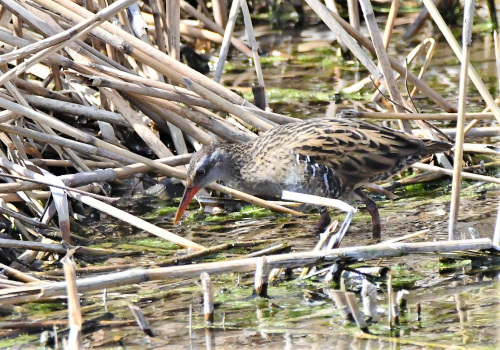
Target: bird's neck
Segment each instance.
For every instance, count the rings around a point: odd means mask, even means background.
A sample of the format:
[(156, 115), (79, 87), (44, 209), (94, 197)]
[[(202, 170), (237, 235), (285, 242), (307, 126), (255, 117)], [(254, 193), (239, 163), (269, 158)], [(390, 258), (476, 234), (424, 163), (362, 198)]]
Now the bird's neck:
[(240, 181), (244, 175), (245, 171), (252, 163), (251, 147), (251, 143), (224, 143), (220, 145), (218, 151), (222, 153), (223, 155), (224, 162), (223, 166), (226, 170), (226, 175), (229, 177), (223, 180), (228, 181)]

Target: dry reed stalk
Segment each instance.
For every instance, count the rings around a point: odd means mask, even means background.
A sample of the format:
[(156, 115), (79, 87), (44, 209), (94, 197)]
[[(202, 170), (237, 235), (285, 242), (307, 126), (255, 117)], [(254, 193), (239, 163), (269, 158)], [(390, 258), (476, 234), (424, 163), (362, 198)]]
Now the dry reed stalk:
[(348, 293), (345, 293), (347, 301), (352, 312), (352, 314), (357, 325), (364, 333), (370, 333), (367, 326), (363, 313), (360, 310), (358, 306), (355, 294), (351, 292), (346, 292)]
[(225, 0), (214, 0), (212, 1), (213, 11), (213, 15), (216, 23), (222, 28), (226, 26), (228, 19), (228, 15), (227, 11), (226, 2)]
[(127, 127), (131, 127), (129, 122), (125, 120), (121, 114), (115, 113), (89, 106), (86, 106), (78, 104), (56, 100), (35, 95), (26, 95), (25, 98), (28, 103), (34, 107), (59, 113), (73, 115), (79, 117), (83, 117), (99, 121), (104, 121), (109, 123)]
[(67, 288), (68, 310), (69, 332), (67, 343), (68, 349), (81, 349), (82, 325), (82, 318), (80, 300), (78, 293), (78, 288), (76, 282), (76, 275), (74, 265), (68, 257), (62, 260), (63, 263), (64, 271)]
[(190, 118), (183, 118), (183, 116), (189, 114), (191, 117), (193, 114), (187, 110), (173, 103), (161, 99), (133, 94), (123, 94), (126, 96), (142, 102), (146, 107), (159, 115), (162, 119), (167, 121), (195, 139), (202, 144), (209, 144), (214, 141), (213, 137), (203, 130), (188, 120)]
[(279, 243), (281, 244), (274, 245), (270, 247), (262, 249), (246, 255), (243, 256), (246, 258), (262, 256), (270, 254), (275, 254), (282, 251), (286, 250), (291, 247), (286, 243)]
[(347, 321), (352, 321), (354, 320), (352, 311), (347, 300), (345, 292), (340, 290), (334, 290), (328, 287), (327, 292), (327, 293), (334, 302), (336, 307), (340, 314), (343, 319)]
[[(253, 55), (253, 61), (257, 77), (258, 83), (259, 88), (263, 90), (265, 89), (264, 79), (260, 62), (260, 57), (258, 51), (258, 45), (255, 36), (250, 13), (247, 2), (246, 0), (240, 0), (240, 5), (242, 10), (247, 37), (251, 47)], [(265, 91), (262, 91), (262, 95), (263, 101), (261, 109), (265, 110), (268, 109), (268, 104), (267, 99), (265, 95)], [(257, 100), (257, 95), (255, 99)]]
[[(457, 113), (406, 113), (384, 112), (357, 111), (355, 110), (342, 110), (339, 115), (342, 117), (351, 118), (362, 118), (385, 119), (399, 119), (416, 120), (416, 119), (432, 121), (437, 121), (456, 120), (458, 115)], [(493, 113), (465, 113), (464, 117), (468, 119), (487, 119), (485, 120), (493, 119), (494, 117)]]
[[(381, 35), (377, 25), (375, 15), (369, 0), (360, 0), (360, 3), (368, 29), (374, 45), (379, 64), (381, 67), (384, 79), (382, 81), (389, 92), (394, 110), (401, 113), (405, 111), (403, 100), (399, 91), (397, 85), (388, 55)], [(411, 133), (411, 128), (409, 122), (404, 120), (400, 120), (399, 123), (401, 129), (407, 132)]]
[(391, 272), (390, 270), (388, 274), (387, 285), (387, 300), (388, 304), (387, 309), (388, 315), (389, 329), (392, 330), (393, 328), (393, 316), (394, 312), (393, 305), (393, 294), (394, 294), (392, 285), (392, 281), (393, 277)]
[(361, 293), (363, 307), (364, 315), (368, 317), (368, 321), (374, 323), (378, 322), (378, 314), (377, 291), (377, 287), (366, 279), (363, 279)]
[[(13, 202), (26, 202), (26, 197), (23, 196), (16, 193), (0, 193), (0, 199), (8, 203)], [(51, 197), (51, 191), (35, 191), (29, 192), (31, 200), (38, 200), (47, 199)], [(88, 185), (75, 188), (87, 192), (95, 193), (99, 193), (102, 189), (97, 186), (93, 185)]]
[[(62, 245), (56, 244), (45, 243), (28, 241), (22, 241), (11, 239), (6, 239), (0, 238), (0, 242), (3, 248), (21, 249), (37, 251), (63, 255), (67, 253), (67, 248)], [(82, 257), (88, 256), (91, 257), (108, 257), (123, 254), (122, 252), (118, 253), (116, 251), (108, 249), (100, 249), (94, 248), (78, 247), (75, 252), (76, 255)]]
[(267, 260), (264, 255), (257, 263), (256, 265), (254, 277), (254, 286), (253, 295), (265, 298), (269, 298), (267, 291), (269, 283), (269, 268), (267, 264)]
[[(184, 0), (180, 0), (180, 8), (190, 15), (200, 20), (206, 27), (215, 32), (223, 36), (224, 36), (227, 30), (227, 24), (226, 27), (226, 31), (220, 26), (209, 18), (197, 10)], [(252, 51), (241, 41), (231, 36), (230, 41), (233, 45), (233, 46), (239, 50), (248, 57), (252, 57)], [(228, 24), (230, 21), (231, 15), (229, 15)]]
[[(477, 137), (495, 137), (500, 136), (500, 127), (496, 126), (492, 126), (494, 127), (483, 127), (473, 128), (469, 130), (466, 136), (470, 138)], [(448, 129), (450, 128), (443, 128), (439, 130), (441, 131), (445, 134), (451, 137), (456, 137), (456, 128)], [(417, 130), (416, 134), (418, 135), (419, 131)]]
[(155, 30), (155, 35), (156, 41), (158, 48), (161, 52), (166, 52), (167, 48), (164, 36), (162, 21), (162, 13), (161, 9), (162, 1), (160, 0), (149, 0), (149, 4), (151, 8), (153, 19)]
[(348, 48), (365, 67), (377, 80), (381, 78), (381, 74), (374, 62), (370, 59), (352, 35), (340, 26), (338, 22), (333, 19), (329, 10), (318, 0), (305, 0), (308, 4), (323, 21)]
[(168, 52), (171, 57), (176, 60), (180, 60), (180, 0), (170, 0), (166, 2), (166, 16), (167, 21), (166, 21)]
[[(240, 4), (240, 0), (233, 0), (232, 3), (229, 14), (228, 21), (226, 26), (222, 43), (219, 53), (219, 57), (214, 74), (213, 80), (216, 82), (220, 82), (222, 75), (224, 66), (229, 48), (230, 41), (233, 36), (233, 33), (236, 22)], [(251, 56), (253, 56), (253, 51), (251, 51)]]
[(493, 246), (496, 250), (500, 250), (500, 201), (497, 215), (496, 222), (494, 230), (493, 239)]
[[(155, 266), (159, 267), (163, 267), (183, 264), (192, 263), (204, 257), (226, 251), (233, 248), (250, 248), (260, 244), (266, 243), (270, 240), (261, 240), (259, 241), (242, 242), (230, 243), (226, 243), (210, 247), (205, 250), (192, 252), (188, 254), (155, 262)], [(116, 264), (101, 266), (90, 266), (76, 269), (76, 272), (80, 275), (91, 273), (100, 273), (113, 271), (114, 272), (122, 270), (140, 267), (150, 267), (150, 262), (137, 263)], [(252, 257), (271, 252), (276, 252), (280, 251), (280, 247), (276, 246), (277, 247), (270, 247), (268, 251), (264, 250), (255, 253), (255, 255), (251, 254), (244, 257)], [(53, 270), (44, 272), (43, 276), (61, 276), (61, 270), (53, 269)], [(282, 249), (288, 245), (282, 244)]]
[(78, 194), (71, 194), (72, 197), (90, 206), (108, 214), (143, 230), (147, 232), (181, 246), (195, 250), (205, 250), (206, 248), (201, 245), (179, 236), (150, 223), (124, 211), (91, 197)]
[(495, 59), (496, 66), (497, 72), (497, 82), (500, 89), (500, 39), (499, 34), (497, 30), (495, 30), (493, 34), (494, 39)]
[(349, 19), (349, 21), (352, 27), (357, 29), (358, 31), (360, 28), (360, 21), (359, 8), (358, 10), (359, 4), (359, 0), (347, 0)]
[[(400, 74), (406, 77), (408, 81), (418, 87), (418, 89), (440, 107), (449, 112), (453, 112), (456, 111), (455, 106), (452, 105), (420, 79), (412, 73), (408, 71), (406, 67), (398, 62), (399, 61), (389, 56), (389, 58), (392, 68)], [(330, 11), (329, 15), (333, 17), (334, 21), (338, 22), (343, 29), (356, 40), (360, 43), (359, 44), (369, 50), (372, 54), (376, 54), (374, 45), (359, 32), (352, 27), (336, 13)]]
[(129, 304), (129, 308), (133, 315), (136, 322), (141, 330), (147, 335), (151, 337), (155, 336), (154, 335), (148, 321), (139, 307)]
[(0, 263), (0, 267), (6, 275), (12, 278), (26, 283), (35, 282), (40, 282), (41, 280), (23, 272), (6, 265)]
[(390, 38), (391, 38), (395, 20), (397, 16), (399, 8), (400, 2), (400, 0), (394, 0), (391, 5), (389, 13), (387, 19), (383, 37), (383, 43), (386, 50), (388, 49), (390, 42)]
[(131, 125), (137, 134), (159, 158), (163, 158), (173, 156), (173, 154), (170, 150), (151, 129), (151, 128), (145, 125), (142, 119), (129, 105), (127, 101), (116, 92), (107, 88), (100, 88), (99, 90), (115, 107), (120, 113)]
[(202, 286), (203, 298), (203, 308), (205, 323), (209, 324), (213, 324), (214, 320), (214, 296), (213, 285), (210, 276), (207, 272), (202, 272), (200, 276)]
[[(266, 257), (270, 268), (293, 267), (313, 266), (319, 263), (334, 262), (341, 258), (366, 259), (401, 256), (409, 254), (456, 251), (464, 251), (476, 249), (492, 249), (492, 243), (490, 239), (475, 239), (471, 240), (463, 240), (415, 243), (395, 243), (388, 245), (379, 244), (375, 245), (345, 248), (316, 252), (306, 252), (272, 255)], [(79, 279), (77, 285), (80, 292), (84, 292), (106, 288), (120, 287), (126, 284), (132, 284), (155, 280), (163, 280), (173, 278), (185, 278), (196, 277), (202, 272), (217, 274), (245, 272), (254, 271), (256, 263), (262, 258), (252, 258), (170, 267), (154, 269), (134, 269), (126, 271)], [(64, 295), (66, 284), (62, 282), (52, 282), (29, 287), (19, 287), (0, 290), (0, 301), (4, 304), (27, 302), (38, 299)]]
[[(427, 69), (430, 64), (430, 62), (435, 50), (436, 44), (435, 40), (432, 38), (426, 38), (407, 55), (405, 59), (405, 65), (407, 68), (410, 64), (425, 48), (428, 44), (429, 47), (427, 51), (424, 63), (420, 70), (418, 75), (418, 79), (422, 79), (423, 75)], [(382, 95), (382, 90), (378, 89), (373, 95), (371, 99), (375, 101), (379, 99)], [(358, 89), (366, 84), (371, 81), (368, 76), (362, 85), (360, 83), (352, 85), (355, 87), (360, 86)], [(415, 85), (409, 95), (412, 98), (418, 90)], [(396, 80), (400, 78), (401, 74), (397, 73), (395, 78)], [(350, 88), (351, 91), (354, 90), (354, 88)], [(348, 89), (344, 89), (344, 91), (348, 91)]]
[(14, 222), (15, 226), (17, 226), (16, 224), (17, 220), (26, 225), (33, 226), (39, 228), (47, 229), (49, 226), (46, 224), (39, 221), (23, 215), (16, 211), (12, 210), (8, 208), (7, 207), (4, 201), (0, 199), (0, 214), (7, 216), (13, 219), (15, 219)]
[(179, 24), (179, 28), (180, 34), (188, 36), (195, 38), (198, 38), (210, 41), (217, 44), (221, 44), (223, 41), (223, 37), (218, 33), (209, 30), (203, 29), (199, 29), (195, 27), (188, 25), (181, 21)]
[[(51, 192), (54, 192), (54, 189), (61, 189), (61, 190), (73, 192), (85, 195), (93, 198), (112, 203), (116, 202), (120, 199), (102, 196), (87, 192), (77, 189), (68, 187), (64, 185), (60, 179), (47, 172), (44, 176), (46, 180), (39, 178), (31, 178), (23, 176), (14, 175), (10, 174), (0, 173), (0, 177), (11, 178), (22, 180), (26, 182), (33, 182), (47, 186), (50, 188)], [(0, 163), (5, 167), (5, 160), (0, 158)], [(60, 184), (56, 183), (60, 181)]]
[[(171, 111), (178, 115), (183, 117), (191, 121), (227, 141), (234, 142), (246, 142), (254, 139), (258, 136), (250, 132), (244, 132), (223, 120), (217, 115), (203, 109), (190, 109), (182, 107), (169, 101), (154, 99), (149, 99), (163, 108)], [(192, 136), (204, 144), (208, 144), (214, 141), (213, 137), (205, 133), (201, 129), (197, 128), (200, 137)]]
[[(487, 182), (500, 184), (500, 178), (496, 178), (494, 177), (465, 172), (462, 172), (462, 179), (468, 179)], [(420, 170), (424, 170), (441, 173), (447, 175), (453, 176), (453, 170), (444, 169), (440, 167), (430, 165), (421, 163), (414, 163), (412, 167)]]
[[(426, 54), (425, 60), (419, 72), (418, 77), (421, 80), (423, 76), (429, 66), (436, 47), (436, 42), (434, 38), (426, 38), (418, 47), (419, 53), (421, 49), (423, 49), (427, 44), (429, 47)], [(410, 93), (410, 97), (413, 97), (417, 91), (418, 90), (416, 86), (415, 85)]]
[[(432, 0), (423, 0), (423, 2), (433, 19), (457, 57), (460, 61), (462, 58), (462, 50), (452, 33), (444, 21)], [(496, 119), (500, 122), (500, 110), (476, 71), (472, 65), (468, 62), (468, 76), (475, 86), (486, 103), (486, 105), (490, 108)]]
[[(199, 106), (213, 109), (217, 109), (217, 106), (210, 102), (198, 97), (190, 91), (185, 89), (161, 82), (137, 76), (127, 73), (121, 74), (114, 70), (108, 73), (120, 75), (126, 80), (130, 79), (130, 81), (136, 80), (137, 84), (126, 82), (116, 79), (104, 76), (104, 75), (95, 76), (81, 75), (83, 74), (74, 75), (70, 73), (66, 73), (66, 77), (71, 81), (90, 86), (99, 87), (106, 87), (130, 93), (134, 93), (181, 103), (191, 106)], [(96, 64), (95, 68), (105, 70), (108, 68)], [(148, 86), (156, 84), (162, 88), (158, 87)]]
[(448, 229), (448, 236), (450, 240), (456, 239), (457, 224), (460, 205), (461, 177), (462, 173), (463, 150), (463, 146), (465, 138), (464, 130), (465, 126), (465, 119), (464, 115), (466, 111), (467, 96), (468, 76), (470, 49), (472, 42), (472, 28), (474, 13), (474, 8), (475, 0), (466, 0), (465, 4), (463, 26), (461, 66), (460, 74), (459, 95), (457, 125), (457, 130), (454, 149), (454, 165), (452, 181), (452, 190), (450, 204), (450, 213)]

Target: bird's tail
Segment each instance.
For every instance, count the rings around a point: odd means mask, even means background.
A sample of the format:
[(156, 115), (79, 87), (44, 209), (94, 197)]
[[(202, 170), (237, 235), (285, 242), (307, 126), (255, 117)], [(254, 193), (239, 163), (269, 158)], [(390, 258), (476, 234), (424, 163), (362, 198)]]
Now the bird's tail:
[(431, 154), (448, 151), (449, 150), (454, 146), (450, 143), (442, 141), (438, 141), (426, 139), (424, 139), (425, 151), (425, 153), (430, 155)]

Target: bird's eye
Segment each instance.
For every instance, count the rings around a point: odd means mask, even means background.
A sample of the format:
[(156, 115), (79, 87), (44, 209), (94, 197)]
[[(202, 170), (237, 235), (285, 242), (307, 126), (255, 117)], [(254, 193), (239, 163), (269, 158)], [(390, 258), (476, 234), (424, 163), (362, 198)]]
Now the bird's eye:
[(199, 169), (196, 171), (196, 175), (199, 176), (204, 176), (205, 174), (205, 169)]

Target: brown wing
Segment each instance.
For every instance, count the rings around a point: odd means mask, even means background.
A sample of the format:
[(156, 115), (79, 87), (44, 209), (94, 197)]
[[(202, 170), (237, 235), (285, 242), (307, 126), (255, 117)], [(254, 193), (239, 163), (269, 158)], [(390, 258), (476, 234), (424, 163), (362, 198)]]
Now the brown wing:
[[(424, 148), (424, 143), (411, 135), (399, 132), (388, 128), (375, 126), (364, 122), (333, 118), (323, 118), (282, 126), (274, 129), (263, 135), (255, 145), (257, 149), (265, 147), (266, 151), (255, 151), (256, 157), (272, 157), (276, 163), (283, 162), (304, 162), (326, 166), (332, 169), (345, 185), (350, 186), (384, 179), (401, 170), (407, 165), (417, 160)], [(270, 143), (274, 147), (269, 147)]]

